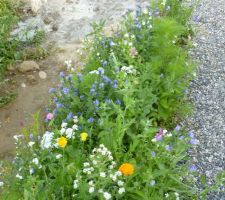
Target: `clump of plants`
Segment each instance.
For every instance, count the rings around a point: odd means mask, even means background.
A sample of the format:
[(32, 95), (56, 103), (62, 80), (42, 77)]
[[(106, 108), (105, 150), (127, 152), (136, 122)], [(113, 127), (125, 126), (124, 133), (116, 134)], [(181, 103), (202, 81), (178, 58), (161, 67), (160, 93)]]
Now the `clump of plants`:
[[(23, 41), (16, 35), (13, 36), (10, 34), (13, 29), (18, 21), (23, 17), (22, 14), (21, 9), (24, 4), (22, 0), (17, 1), (5, 0), (0, 0), (0, 58), (0, 84), (4, 84), (4, 77), (7, 67), (14, 63), (15, 61), (19, 61), (29, 59), (37, 59), (46, 56), (47, 52), (40, 45), (44, 37), (44, 33), (41, 31), (37, 31), (34, 37), (25, 41)], [(3, 87), (0, 93), (0, 107), (4, 106), (16, 97), (16, 94), (8, 90)]]
[(34, 38), (25, 41), (21, 41), (17, 36), (11, 36), (10, 34), (12, 30), (16, 24), (22, 16), (22, 14), (20, 10), (24, 3), (23, 1), (13, 2), (9, 0), (1, 0), (0, 3), (0, 38), (1, 42), (0, 47), (0, 68), (1, 74), (3, 73), (7, 66), (17, 60), (23, 60), (26, 56), (26, 58), (32, 55), (25, 54), (27, 48), (33, 46), (37, 48), (38, 49), (40, 49), (40, 43), (43, 37), (43, 32), (38, 31), (34, 37)]
[(187, 55), (182, 38), (191, 31), (187, 25), (189, 15), (181, 19), (175, 7), (181, 9), (185, 13), (190, 13), (189, 9), (182, 5), (180, 1), (172, 0), (168, 1), (157, 1), (154, 6), (142, 9), (138, 8), (135, 16), (130, 12), (122, 22), (117, 32), (111, 36), (104, 36), (101, 26), (95, 24), (92, 36), (83, 50), (85, 54), (83, 58), (84, 68), (76, 73), (76, 68), (70, 61), (66, 61), (68, 74), (60, 73), (61, 83), (58, 88), (51, 88), (49, 92), (53, 95), (52, 104), (45, 117), (46, 131), (41, 133), (37, 125), (23, 135), (16, 135), (17, 153), (10, 168), (2, 168), (2, 170), (8, 169), (11, 173), (4, 173), (4, 181), (0, 182), (3, 187), (3, 195), (5, 199), (72, 199), (89, 200), (98, 199), (103, 200), (116, 199), (131, 200), (141, 199), (145, 200), (180, 199), (198, 199), (205, 196), (203, 192), (199, 192), (195, 184), (195, 175), (197, 171), (197, 167), (189, 162), (188, 150), (198, 142), (192, 132), (187, 133), (184, 129), (174, 123), (178, 119), (185, 115), (188, 110), (188, 105), (186, 101), (187, 89), (189, 82), (192, 78), (194, 68)]

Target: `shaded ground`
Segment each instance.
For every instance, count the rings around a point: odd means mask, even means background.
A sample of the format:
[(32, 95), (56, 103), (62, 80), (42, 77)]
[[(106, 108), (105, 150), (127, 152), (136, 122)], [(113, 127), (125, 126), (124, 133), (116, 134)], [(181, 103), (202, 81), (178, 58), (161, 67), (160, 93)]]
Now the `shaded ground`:
[[(61, 51), (55, 53), (46, 59), (37, 62), (40, 66), (40, 70), (47, 73), (47, 79), (40, 79), (38, 75), (38, 71), (30, 72), (25, 74), (17, 73), (8, 77), (8, 78), (13, 80), (12, 89), (19, 94), (16, 100), (3, 108), (0, 109), (0, 153), (1, 157), (7, 156), (14, 151), (13, 135), (20, 134), (21, 129), (32, 122), (32, 115), (39, 110), (43, 113), (49, 101), (49, 96), (48, 91), (50, 87), (56, 86), (59, 80), (58, 75), (60, 71), (64, 70), (64, 61), (72, 59), (76, 64), (76, 50), (79, 48), (81, 39), (91, 30), (90, 23), (102, 19), (106, 19), (107, 25), (116, 23), (119, 18), (129, 9), (135, 9), (137, 5), (144, 4), (144, 1), (140, 0), (129, 0), (125, 1), (115, 0), (49, 0), (47, 4), (42, 8), (37, 16), (33, 17), (29, 17), (24, 21), (19, 23), (14, 33), (19, 33), (23, 40), (23, 30), (29, 28), (27, 35), (31, 37), (34, 29), (40, 28), (47, 33), (47, 40), (46, 44), (54, 44)], [(34, 84), (27, 80), (28, 75), (34, 75), (36, 80)]]

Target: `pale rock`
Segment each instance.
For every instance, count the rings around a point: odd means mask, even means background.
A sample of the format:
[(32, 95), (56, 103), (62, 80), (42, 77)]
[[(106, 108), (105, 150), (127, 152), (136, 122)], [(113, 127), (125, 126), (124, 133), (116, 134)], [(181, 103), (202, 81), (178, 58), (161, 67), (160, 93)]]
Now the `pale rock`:
[(23, 73), (36, 70), (39, 70), (39, 65), (34, 61), (24, 61), (23, 64), (22, 62), (18, 68), (18, 71)]

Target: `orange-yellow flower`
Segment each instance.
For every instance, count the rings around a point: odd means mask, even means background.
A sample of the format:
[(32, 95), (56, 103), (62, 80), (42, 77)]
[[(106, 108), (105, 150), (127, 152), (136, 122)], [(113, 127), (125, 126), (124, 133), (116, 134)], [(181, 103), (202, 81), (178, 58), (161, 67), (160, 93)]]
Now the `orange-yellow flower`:
[(63, 137), (58, 138), (58, 145), (62, 148), (64, 148), (67, 144), (67, 138), (66, 138), (62, 136)]
[(80, 136), (82, 141), (86, 141), (88, 136), (89, 135), (85, 132), (81, 133)]
[(119, 170), (124, 176), (128, 176), (133, 174), (134, 172), (134, 166), (133, 165), (128, 163), (126, 163), (122, 164), (119, 168)]

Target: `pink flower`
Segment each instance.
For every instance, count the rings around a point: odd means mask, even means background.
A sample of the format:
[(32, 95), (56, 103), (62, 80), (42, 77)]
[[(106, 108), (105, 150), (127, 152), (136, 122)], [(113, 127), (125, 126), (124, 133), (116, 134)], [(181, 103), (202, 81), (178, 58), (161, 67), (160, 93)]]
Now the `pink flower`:
[(138, 55), (138, 53), (135, 47), (132, 47), (130, 50), (130, 56), (133, 58)]
[(165, 131), (161, 128), (160, 128), (158, 133), (157, 133), (155, 137), (157, 141), (162, 140), (162, 138), (165, 134)]
[(48, 113), (46, 116), (47, 121), (48, 120), (52, 120), (54, 117), (55, 116), (51, 113)]

